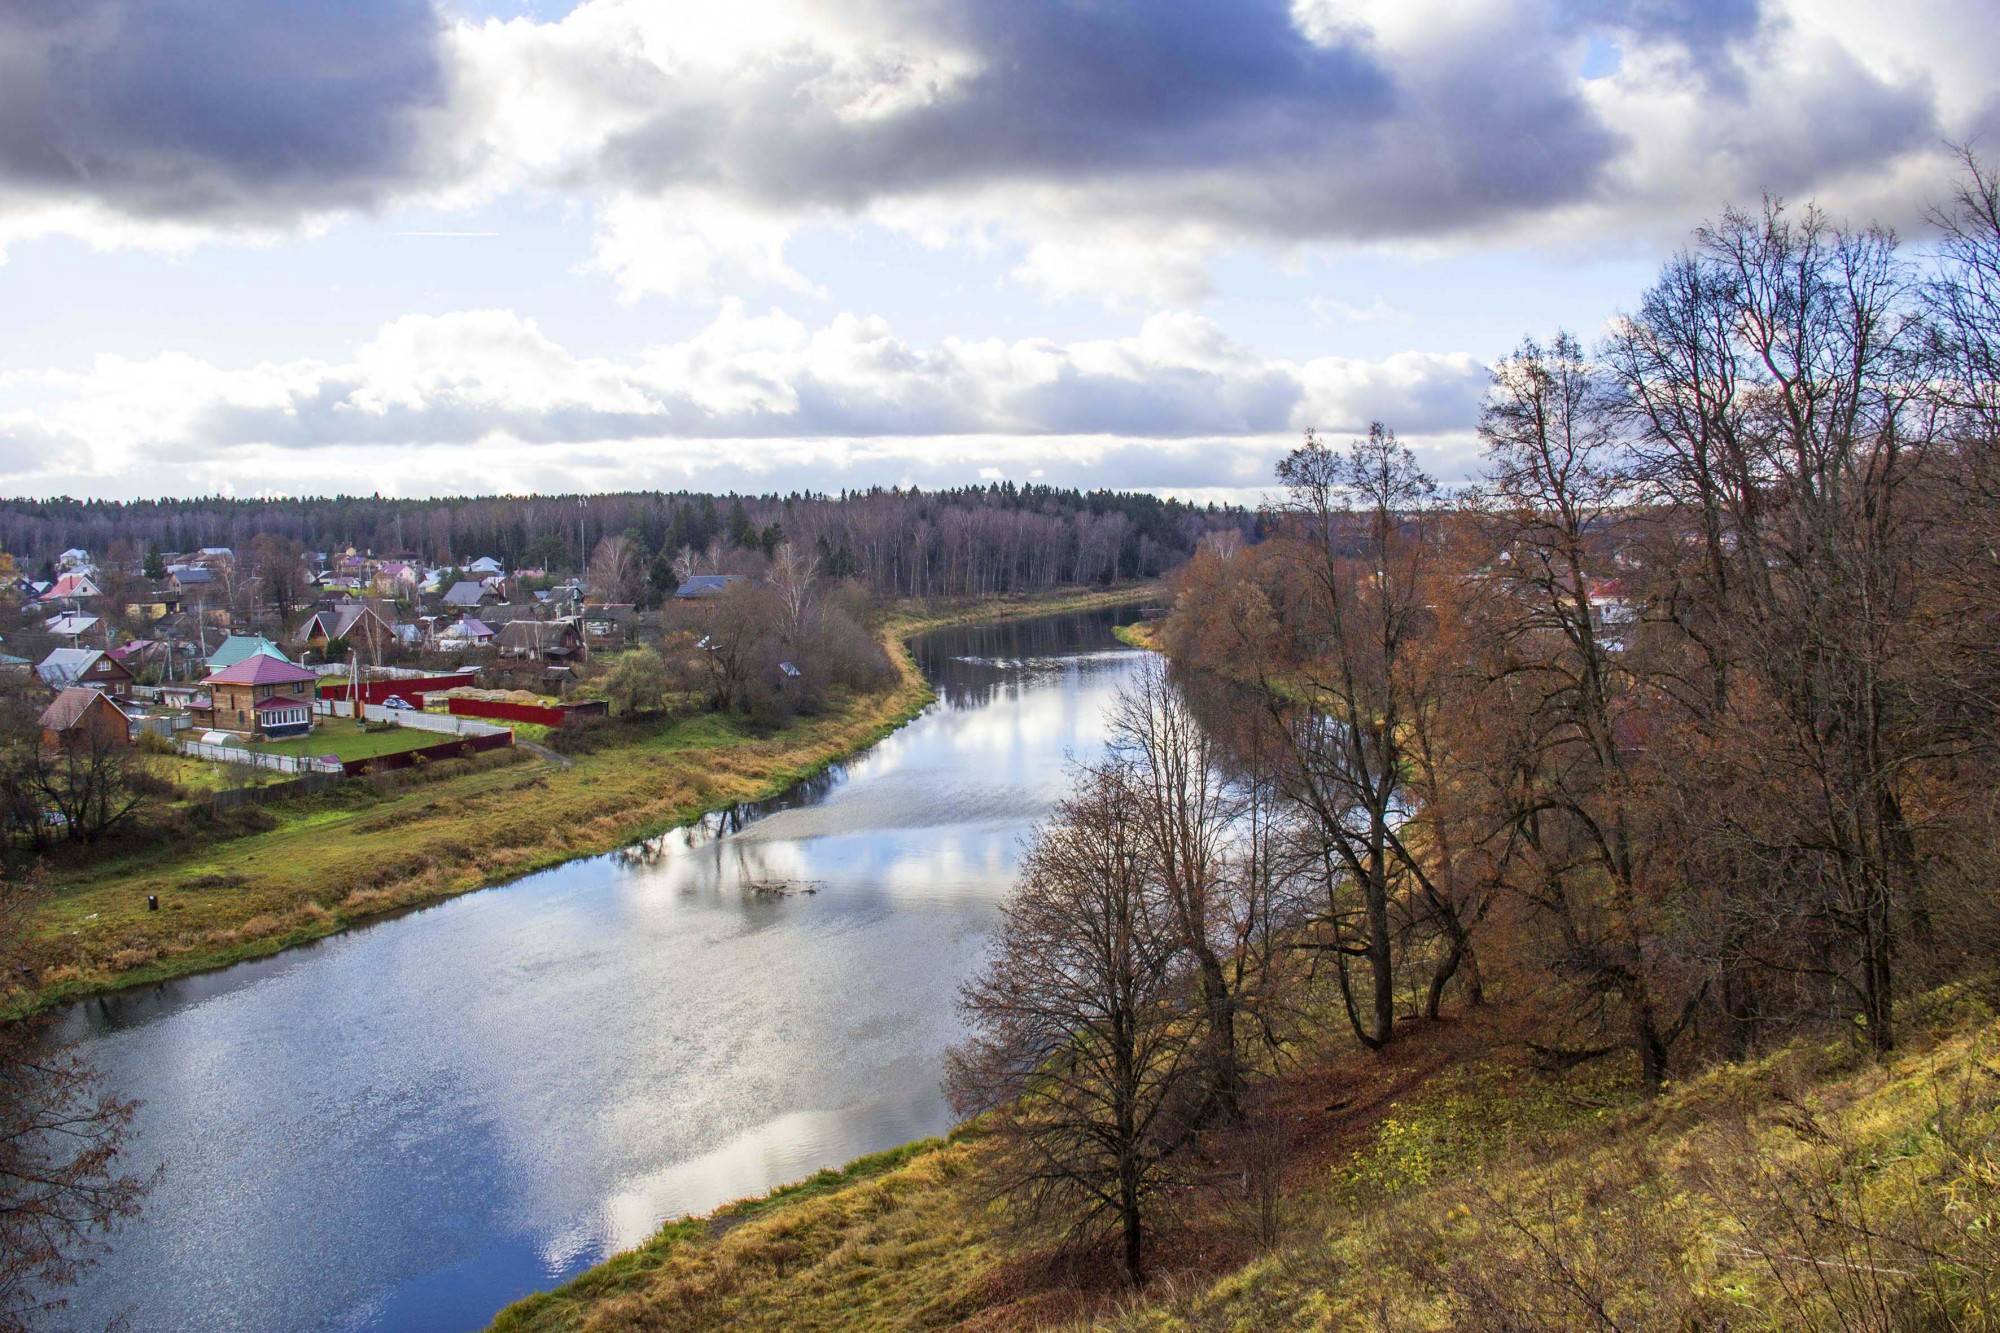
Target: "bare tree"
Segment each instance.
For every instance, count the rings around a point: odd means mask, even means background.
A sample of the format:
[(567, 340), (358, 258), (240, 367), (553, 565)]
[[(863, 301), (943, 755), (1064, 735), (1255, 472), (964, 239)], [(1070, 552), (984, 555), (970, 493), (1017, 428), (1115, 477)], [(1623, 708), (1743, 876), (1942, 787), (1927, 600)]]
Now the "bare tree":
[(770, 576), (770, 584), (777, 599), (781, 620), (780, 636), (787, 647), (794, 649), (804, 640), (819, 563), (815, 553), (787, 541), (780, 544), (774, 552)]
[(637, 548), (630, 538), (619, 534), (601, 538), (592, 552), (586, 574), (586, 584), (603, 602), (628, 603), (636, 600), (643, 575), (643, 571)]
[[(1284, 775), (1291, 796), (1312, 818), (1327, 899), (1326, 916), (1350, 1025), (1363, 1043), (1375, 1049), (1393, 1040), (1395, 1016), (1392, 908), (1397, 899), (1425, 891), (1449, 914), (1451, 902), (1436, 892), (1425, 866), (1405, 848), (1396, 831), (1406, 812), (1408, 722), (1413, 712), (1406, 661), (1427, 622), (1424, 605), (1436, 486), (1388, 429), (1378, 422), (1342, 456), (1311, 435), (1278, 468), (1288, 493), (1283, 530), (1297, 548), (1301, 588), (1292, 617), (1301, 655), (1284, 680), (1264, 680), (1262, 693), (1292, 754)], [(1370, 976), (1368, 1018), (1359, 1013), (1348, 977), (1351, 958), (1365, 960)], [(1346, 892), (1359, 897), (1360, 927), (1349, 926)], [(1454, 970), (1463, 948), (1450, 956)]]
[(271, 606), (278, 626), (289, 625), (293, 612), (311, 598), (312, 585), (305, 565), (303, 545), (296, 540), (269, 533), (254, 538), (249, 550), (250, 561), (261, 600)]
[(1701, 990), (1666, 986), (1652, 932), (1677, 884), (1658, 865), (1668, 837), (1638, 799), (1628, 734), (1636, 697), (1590, 596), (1601, 558), (1594, 540), (1628, 490), (1608, 383), (1572, 337), (1562, 333), (1546, 348), (1530, 339), (1498, 368), (1481, 418), (1492, 483), (1481, 499), (1492, 543), (1505, 556), (1492, 576), (1495, 685), (1510, 690), (1523, 726), (1512, 749), (1493, 756), (1512, 776), (1512, 827), (1517, 839), (1517, 889), (1555, 924), (1559, 940), (1551, 962), (1557, 974), (1575, 984), (1590, 1016), (1625, 1028), (1648, 1090), (1665, 1081), (1669, 1049), (1691, 1021)]
[(1076, 1241), (1109, 1231), (1117, 1235), (1126, 1276), (1135, 1285), (1144, 1280), (1145, 1234), (1188, 1132), (1183, 1115), (1193, 1087), (1195, 1029), (1177, 1003), (1184, 992), (1175, 965), (1182, 942), (1165, 905), (1146, 883), (1146, 838), (1128, 772), (1115, 764), (1086, 772), (1031, 847), (989, 966), (963, 993), (962, 1004), (975, 1035), (951, 1056), (946, 1086), (960, 1115), (990, 1111), (999, 1143), (997, 1183), (1036, 1222), (1058, 1224)]
[(1269, 972), (1270, 880), (1261, 835), (1267, 831), (1267, 813), (1253, 804), (1257, 792), (1243, 790), (1224, 775), (1224, 755), (1159, 658), (1145, 661), (1120, 691), (1111, 713), (1111, 744), (1123, 763), (1146, 855), (1144, 871), (1158, 890), (1179, 947), (1193, 969), (1203, 1032), (1201, 1061), (1209, 1105), (1203, 1118), (1233, 1123), (1240, 1119), (1245, 1076), (1239, 1045), (1243, 1021), (1253, 1019)]

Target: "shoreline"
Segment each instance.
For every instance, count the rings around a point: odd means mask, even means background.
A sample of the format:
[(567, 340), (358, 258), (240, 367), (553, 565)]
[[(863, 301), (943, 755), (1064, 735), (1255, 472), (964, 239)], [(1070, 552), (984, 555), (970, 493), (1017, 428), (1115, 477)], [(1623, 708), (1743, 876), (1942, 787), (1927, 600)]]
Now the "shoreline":
[[(647, 738), (579, 758), (575, 772), (516, 762), (402, 790), (384, 802), (385, 811), (364, 804), (341, 819), (308, 815), (290, 829), (252, 834), (217, 844), (218, 859), (249, 872), (260, 856), (305, 855), (327, 836), (389, 834), (381, 856), (401, 856), (401, 873), (375, 873), (329, 904), (320, 899), (338, 891), (303, 887), (273, 908), (148, 954), (142, 946), (119, 950), (94, 969), (58, 962), (43, 969), (39, 985), (4, 1015), (14, 1019), (100, 996), (257, 960), (468, 893), (506, 886), (532, 874), (650, 838), (745, 802), (768, 799), (865, 751), (924, 712), (937, 697), (909, 654), (908, 640), (937, 629), (1111, 609), (1144, 601), (1158, 586), (1144, 582), (1106, 589), (983, 599), (945, 604), (891, 603), (876, 629), (899, 679), (880, 694), (847, 697), (825, 715), (792, 724), (766, 737), (742, 732), (732, 720), (701, 716)], [(229, 878), (199, 861), (200, 852), (122, 869), (96, 884), (64, 890), (60, 883), (36, 910), (36, 924), (53, 936), (69, 922), (72, 936), (99, 916), (80, 909), (115, 896), (140, 925), (153, 925), (131, 907), (149, 894), (209, 892), (203, 881)], [(536, 798), (550, 804), (558, 783), (587, 825), (580, 831), (558, 822), (545, 825), (537, 838), (476, 852), (452, 835), (458, 824), (501, 824), (495, 843), (508, 835), (493, 811)], [(462, 806), (458, 822), (446, 810), (423, 850), (398, 849), (397, 831), (413, 831), (446, 801)], [(623, 784), (625, 799), (598, 789)]]

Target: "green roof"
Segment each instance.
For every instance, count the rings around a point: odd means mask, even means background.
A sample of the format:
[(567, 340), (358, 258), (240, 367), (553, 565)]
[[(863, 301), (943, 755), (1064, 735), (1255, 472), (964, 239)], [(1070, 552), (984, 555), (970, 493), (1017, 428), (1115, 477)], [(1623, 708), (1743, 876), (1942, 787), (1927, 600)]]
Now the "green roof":
[(207, 664), (211, 672), (224, 670), (254, 655), (262, 654), (289, 663), (289, 657), (276, 645), (261, 635), (229, 635), (208, 659)]

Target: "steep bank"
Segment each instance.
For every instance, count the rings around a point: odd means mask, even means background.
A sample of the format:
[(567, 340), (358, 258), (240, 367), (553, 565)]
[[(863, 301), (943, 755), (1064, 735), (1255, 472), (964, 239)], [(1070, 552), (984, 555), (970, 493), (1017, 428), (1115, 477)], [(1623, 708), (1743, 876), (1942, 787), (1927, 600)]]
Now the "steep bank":
[(915, 1144), (714, 1214), (669, 1225), (644, 1246), (502, 1312), (493, 1326), (508, 1333), (649, 1328), (1048, 1327), (1195, 1328), (2000, 1327), (2000, 1026), (1986, 1006), (1965, 995), (1934, 995), (1896, 1060), (1877, 1066), (1857, 1042), (1798, 1042), (1751, 1063), (1715, 1068), (1646, 1102), (1631, 1079), (1608, 1067), (1554, 1075), (1531, 1070), (1506, 1005), (1411, 1029), (1409, 1040), (1383, 1057), (1338, 1051), (1308, 1060), (1265, 1087), (1266, 1108), (1287, 1128), (1270, 1231), (1234, 1169), (1217, 1169), (1181, 1196), (1155, 1243), (1156, 1279), (1138, 1294), (1123, 1290), (1110, 1263), (1063, 1257), (1049, 1241), (1010, 1227), (1006, 1209), (983, 1196), (977, 1136)]
[[(468, 768), (406, 784), (351, 783), (320, 797), (268, 808), (272, 827), (222, 841), (158, 849), (55, 875), (31, 925), (41, 965), (35, 992), (17, 997), (16, 1007), (40, 1007), (99, 991), (160, 980), (280, 951), (391, 913), (501, 883), (570, 859), (604, 853), (743, 801), (765, 798), (866, 747), (922, 711), (933, 697), (904, 646), (909, 637), (942, 626), (1125, 605), (1152, 595), (1151, 584), (1088, 592), (890, 608), (880, 628), (898, 679), (888, 691), (836, 698), (828, 711), (760, 736), (735, 719), (704, 715), (637, 731), (561, 767), (537, 758)], [(162, 910), (147, 910), (148, 895), (158, 895)]]

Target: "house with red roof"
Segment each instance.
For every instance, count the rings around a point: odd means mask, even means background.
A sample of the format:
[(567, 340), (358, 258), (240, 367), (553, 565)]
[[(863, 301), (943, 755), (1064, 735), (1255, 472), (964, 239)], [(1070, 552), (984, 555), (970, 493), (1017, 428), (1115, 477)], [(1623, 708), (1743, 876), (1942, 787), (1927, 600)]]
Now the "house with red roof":
[(212, 673), (202, 683), (203, 694), (198, 696), (191, 711), (195, 724), (206, 728), (274, 739), (306, 734), (314, 727), (318, 676), (313, 672), (277, 657), (255, 652), (230, 666)]

